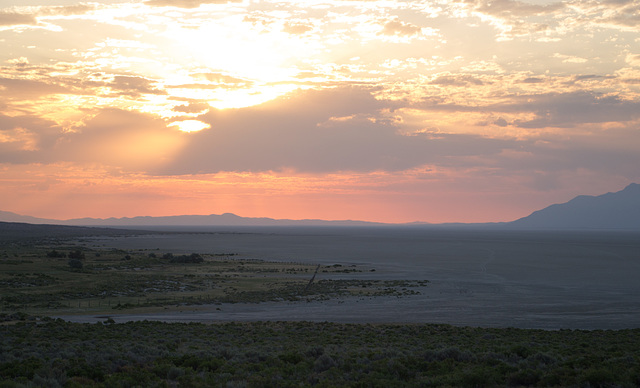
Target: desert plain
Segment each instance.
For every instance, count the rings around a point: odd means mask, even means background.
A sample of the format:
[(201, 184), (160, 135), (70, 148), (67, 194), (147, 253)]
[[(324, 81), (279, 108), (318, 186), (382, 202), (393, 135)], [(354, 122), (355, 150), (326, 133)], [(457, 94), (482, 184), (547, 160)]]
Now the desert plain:
[[(149, 319), (165, 321), (195, 322), (248, 321), (323, 321), (347, 323), (443, 323), (462, 326), (502, 327), (557, 329), (613, 329), (634, 328), (640, 326), (640, 281), (640, 234), (635, 232), (609, 231), (532, 231), (441, 229), (428, 228), (282, 227), (236, 227), (235, 229), (187, 228), (175, 233), (90, 237), (73, 242), (89, 249), (164, 252), (176, 254), (232, 252), (236, 260), (262, 260), (270, 262), (295, 263), (326, 268), (358, 268), (353, 271), (319, 271), (314, 282), (347, 280), (387, 282), (398, 281), (412, 282), (409, 288), (401, 287), (396, 293), (348, 294), (310, 300), (265, 300), (260, 303), (232, 303), (191, 305), (139, 314), (120, 310), (108, 315), (117, 321)], [(104, 315), (74, 313), (60, 317), (77, 322), (94, 322)], [(299, 281), (312, 277), (309, 271)]]

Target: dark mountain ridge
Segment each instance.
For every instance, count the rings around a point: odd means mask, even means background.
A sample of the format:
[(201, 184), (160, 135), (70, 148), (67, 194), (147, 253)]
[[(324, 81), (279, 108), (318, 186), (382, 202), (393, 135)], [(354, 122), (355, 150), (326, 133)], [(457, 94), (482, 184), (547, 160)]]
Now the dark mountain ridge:
[(632, 183), (622, 190), (617, 192), (611, 192), (598, 196), (592, 196), (580, 195), (565, 203), (552, 205), (510, 223), (509, 225), (518, 228), (549, 229), (640, 229), (640, 184)]

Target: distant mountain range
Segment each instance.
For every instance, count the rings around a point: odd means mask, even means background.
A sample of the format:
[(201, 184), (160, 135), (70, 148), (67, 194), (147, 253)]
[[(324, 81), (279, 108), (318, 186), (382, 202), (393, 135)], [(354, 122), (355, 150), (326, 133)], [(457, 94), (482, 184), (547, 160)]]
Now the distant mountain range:
[[(421, 223), (401, 224), (407, 226), (440, 227), (498, 227), (508, 229), (613, 229), (640, 230), (640, 185), (635, 183), (618, 192), (609, 193), (598, 196), (579, 196), (566, 203), (552, 205), (512, 222), (480, 224), (435, 224)], [(0, 221), (39, 224), (133, 227), (184, 226), (380, 226), (389, 224), (349, 220), (337, 221), (330, 221), (314, 219), (306, 220), (298, 220), (242, 217), (229, 213), (218, 215), (188, 215), (157, 217), (110, 218), (105, 219), (85, 218), (66, 220), (45, 219), (20, 215), (9, 212), (0, 211)]]
[(349, 220), (333, 221), (314, 219), (297, 220), (264, 218), (241, 217), (230, 213), (218, 215), (188, 215), (153, 217), (147, 216), (102, 219), (96, 218), (82, 218), (66, 220), (44, 219), (20, 215), (9, 212), (0, 211), (0, 221), (40, 224), (74, 225), (85, 226), (116, 226), (120, 227), (141, 226), (355, 226), (386, 225), (382, 223)]

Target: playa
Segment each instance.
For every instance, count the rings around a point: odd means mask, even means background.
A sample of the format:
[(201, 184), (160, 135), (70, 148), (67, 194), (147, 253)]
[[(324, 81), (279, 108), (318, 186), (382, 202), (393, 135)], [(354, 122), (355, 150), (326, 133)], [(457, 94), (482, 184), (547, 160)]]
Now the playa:
[[(205, 322), (273, 320), (390, 323), (446, 323), (456, 325), (558, 329), (615, 329), (640, 327), (640, 302), (635, 296), (640, 293), (637, 277), (640, 272), (640, 239), (633, 233), (564, 232), (560, 233), (360, 228), (243, 228), (231, 231), (211, 230), (206, 233), (134, 236), (117, 238), (86, 239), (83, 244), (127, 249), (142, 248), (178, 252), (237, 252), (241, 257), (328, 264), (354, 264), (375, 270), (357, 274), (329, 275), (334, 278), (358, 276), (356, 278), (430, 280), (429, 285), (416, 289), (421, 294), (398, 297), (351, 297), (325, 301), (246, 303), (196, 306), (181, 306), (150, 314), (110, 314), (115, 321), (150, 319), (166, 321)], [(101, 319), (94, 316), (63, 316), (67, 320), (89, 322)]]

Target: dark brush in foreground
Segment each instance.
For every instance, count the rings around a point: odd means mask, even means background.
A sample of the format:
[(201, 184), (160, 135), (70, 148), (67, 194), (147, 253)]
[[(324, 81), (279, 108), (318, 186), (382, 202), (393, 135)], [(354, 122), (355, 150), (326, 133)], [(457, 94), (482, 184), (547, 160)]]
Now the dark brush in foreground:
[(342, 386), (434, 386), (478, 387), (482, 386), (609, 387), (632, 387), (640, 385), (640, 329), (609, 331), (502, 329), (459, 327), (444, 325), (389, 325), (292, 322), (265, 322), (213, 324), (172, 324), (145, 321), (116, 324), (109, 320), (95, 324), (77, 324), (46, 318), (40, 320), (22, 315), (19, 323), (1, 326), (2, 340), (0, 347), (0, 385), (4, 387), (31, 386), (99, 387), (128, 386), (294, 387), (305, 386), (331, 387)]

